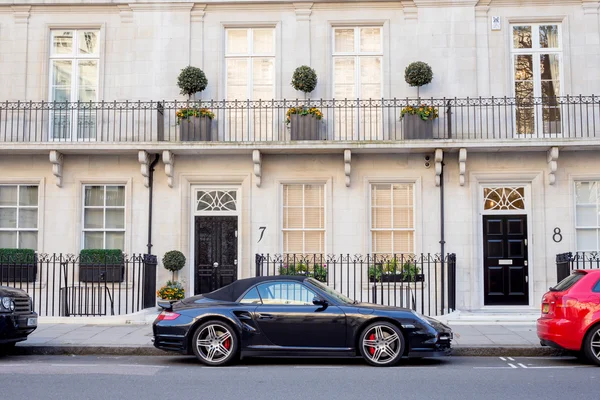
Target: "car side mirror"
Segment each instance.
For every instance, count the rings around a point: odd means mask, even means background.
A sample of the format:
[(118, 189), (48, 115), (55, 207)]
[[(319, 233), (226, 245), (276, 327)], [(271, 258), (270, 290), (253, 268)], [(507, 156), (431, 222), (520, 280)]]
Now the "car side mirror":
[(313, 300), (313, 304), (316, 305), (321, 306), (323, 307), (328, 305), (328, 304), (327, 300), (318, 297), (314, 297)]

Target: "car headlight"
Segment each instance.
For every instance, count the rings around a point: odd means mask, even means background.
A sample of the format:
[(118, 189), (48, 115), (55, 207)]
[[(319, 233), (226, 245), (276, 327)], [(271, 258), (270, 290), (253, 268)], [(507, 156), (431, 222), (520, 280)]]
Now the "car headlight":
[(2, 297), (0, 303), (2, 309), (4, 309), (4, 311), (10, 311), (10, 312), (14, 311), (15, 307), (15, 305), (13, 301), (10, 297)]

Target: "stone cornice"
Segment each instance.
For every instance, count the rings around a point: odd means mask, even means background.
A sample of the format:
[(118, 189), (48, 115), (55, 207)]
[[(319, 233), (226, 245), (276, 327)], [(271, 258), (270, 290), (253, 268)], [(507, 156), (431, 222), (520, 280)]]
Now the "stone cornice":
[(207, 5), (205, 4), (196, 4), (191, 11), (191, 22), (202, 22), (206, 13), (206, 9)]
[(313, 3), (293, 3), (294, 9), (295, 9), (296, 17), (297, 21), (309, 21), (312, 11), (311, 9), (313, 5)]
[(13, 13), (14, 21), (17, 24), (27, 24), (30, 14), (31, 6), (13, 6), (12, 9)]

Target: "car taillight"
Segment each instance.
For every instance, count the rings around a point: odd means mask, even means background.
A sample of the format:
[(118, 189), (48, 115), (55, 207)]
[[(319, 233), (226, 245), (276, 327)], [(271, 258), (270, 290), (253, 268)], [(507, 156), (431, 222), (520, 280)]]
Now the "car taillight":
[(174, 320), (180, 316), (180, 314), (172, 312), (163, 311), (162, 313), (158, 315), (158, 321), (167, 320)]

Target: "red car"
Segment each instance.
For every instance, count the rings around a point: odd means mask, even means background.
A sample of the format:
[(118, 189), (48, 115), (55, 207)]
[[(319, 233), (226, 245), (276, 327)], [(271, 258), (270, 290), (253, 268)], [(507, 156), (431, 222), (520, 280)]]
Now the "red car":
[(537, 333), (543, 346), (547, 346), (581, 352), (596, 364), (600, 366), (600, 270), (576, 270), (568, 277), (563, 280), (543, 296), (542, 303), (542, 315), (537, 321)]

